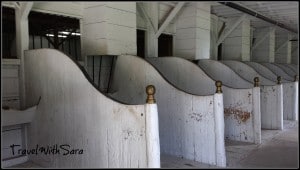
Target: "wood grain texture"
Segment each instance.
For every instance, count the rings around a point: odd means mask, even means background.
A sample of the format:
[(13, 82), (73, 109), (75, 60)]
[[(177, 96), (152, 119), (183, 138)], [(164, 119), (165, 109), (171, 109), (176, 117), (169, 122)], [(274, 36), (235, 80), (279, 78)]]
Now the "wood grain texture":
[(223, 125), (221, 124), (224, 123), (223, 111), (223, 106), (220, 102), (221, 98), (214, 99), (214, 95), (204, 96), (193, 95), (186, 93), (171, 85), (147, 62), (140, 58), (133, 56), (118, 56), (116, 63), (116, 68), (114, 72), (111, 91), (115, 92), (110, 95), (119, 100), (128, 102), (134, 104), (138, 104), (146, 100), (145, 85), (153, 84), (156, 89), (155, 98), (158, 105), (160, 145), (161, 153), (173, 155), (201, 162), (219, 166), (226, 166), (226, 161), (218, 161), (221, 160), (226, 160), (225, 155), (224, 138), (219, 138), (217, 134), (224, 135), (224, 128), (216, 128), (217, 124)]
[(64, 155), (62, 153), (57, 155), (47, 155), (43, 154), (33, 155), (29, 155), (30, 160), (44, 167), (60, 167), (67, 168), (74, 167), (78, 168), (83, 167), (87, 168), (130, 167), (148, 167), (147, 152), (147, 144), (146, 140), (152, 140), (145, 137), (148, 131), (146, 127), (147, 122), (145, 105), (125, 105), (114, 101), (103, 95), (92, 86), (79, 68), (69, 58), (59, 51), (48, 49), (40, 49), (36, 50), (30, 50), (25, 52), (26, 99), (26, 105), (29, 106), (36, 102), (41, 95), (41, 100), (37, 108), (36, 115), (33, 120), (28, 129), (28, 149), (34, 148), (38, 145), (43, 147), (66, 144), (70, 145), (70, 149), (83, 149), (83, 154)]

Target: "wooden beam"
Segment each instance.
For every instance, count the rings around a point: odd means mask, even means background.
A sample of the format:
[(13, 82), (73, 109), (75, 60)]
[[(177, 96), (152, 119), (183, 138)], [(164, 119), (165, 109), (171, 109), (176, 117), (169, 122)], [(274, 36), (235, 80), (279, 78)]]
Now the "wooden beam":
[(137, 4), (138, 8), (141, 10), (144, 16), (148, 21), (151, 25), (151, 29), (152, 28), (154, 32), (157, 32), (157, 28), (156, 30), (154, 26), (153, 23), (150, 18), (147, 14), (143, 7), (141, 7), (143, 6), (138, 3)]
[(20, 7), (21, 13), (21, 19), (27, 19), (29, 13), (33, 5), (33, 2), (22, 2), (21, 5), (21, 9)]
[(293, 36), (288, 35), (288, 40), (283, 43), (281, 43), (283, 44), (279, 46), (275, 51), (276, 54), (281, 48), (283, 48), (286, 44), (287, 46), (287, 44), (290, 40), (294, 38)]
[(227, 36), (242, 22), (246, 17), (246, 14), (243, 15), (234, 22), (236, 23), (232, 24), (232, 25), (227, 32), (223, 32), (225, 33), (221, 35), (217, 42), (217, 46), (224, 41)]
[(165, 29), (174, 18), (176, 15), (178, 13), (185, 3), (186, 2), (178, 2), (178, 3), (173, 9), (166, 19), (163, 23), (158, 30), (155, 35), (156, 38), (158, 38)]
[[(257, 46), (258, 48), (259, 43), (260, 44), (270, 35), (269, 32), (267, 33), (264, 31), (261, 33), (264, 34), (261, 38), (260, 36), (260, 40), (259, 38), (253, 46), (251, 50), (254, 50)], [(269, 31), (271, 32), (276, 28), (274, 28)]]

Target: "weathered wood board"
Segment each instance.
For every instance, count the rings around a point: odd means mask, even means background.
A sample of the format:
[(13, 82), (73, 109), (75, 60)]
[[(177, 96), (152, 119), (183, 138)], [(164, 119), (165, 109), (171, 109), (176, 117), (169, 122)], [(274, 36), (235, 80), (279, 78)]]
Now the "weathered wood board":
[[(81, 70), (69, 57), (58, 51), (50, 49), (33, 50), (25, 51), (25, 72), (26, 106), (30, 106), (36, 103), (41, 98), (34, 117), (28, 129), (28, 149), (34, 149), (37, 147), (57, 147), (59, 154), (47, 154), (39, 152), (36, 154), (28, 154), (30, 160), (44, 167), (81, 168), (79, 167), (89, 168), (136, 167), (160, 167), (158, 166), (149, 165), (149, 159), (158, 159), (149, 157), (149, 150), (156, 151), (159, 146), (158, 135), (155, 139), (147, 138), (150, 131), (147, 116), (149, 108), (148, 104), (144, 105), (127, 105), (119, 103), (103, 95), (90, 83)], [(147, 148), (149, 141), (153, 142), (152, 148)]]
[[(253, 94), (253, 85), (247, 89), (238, 89), (230, 88), (225, 85), (222, 86), (224, 103), (225, 134), (225, 138), (240, 141), (260, 143), (260, 118), (259, 103), (257, 106), (253, 105), (252, 97), (256, 95), (257, 97), (261, 96), (258, 94)], [(215, 81), (210, 78), (199, 66), (189, 61), (182, 58), (174, 57), (164, 57), (160, 58), (146, 58), (164, 77), (179, 88), (190, 93), (200, 95), (213, 94), (216, 90)], [(257, 132), (258, 136), (254, 136), (255, 132), (255, 128), (254, 124), (258, 125)], [(259, 112), (254, 111), (255, 108), (257, 108)], [(254, 119), (255, 116), (259, 118), (259, 119)], [(243, 80), (245, 84), (249, 83)], [(241, 116), (244, 119), (241, 122)], [(237, 77), (231, 76), (233, 79)], [(254, 123), (254, 120), (259, 122)]]
[[(277, 84), (267, 79), (258, 74), (254, 69), (243, 63), (237, 61), (225, 60), (221, 62), (211, 60), (209, 65), (206, 64), (209, 62), (205, 62), (200, 60), (197, 63), (213, 76), (217, 76), (226, 82), (227, 75), (234, 74), (228, 77), (241, 77), (246, 80), (250, 83), (254, 81), (254, 77), (259, 77), (260, 81), (260, 102), (261, 128), (266, 127), (272, 129), (280, 129), (283, 121), (279, 122), (279, 126), (265, 126), (268, 125), (268, 121), (272, 121), (268, 119), (262, 119), (269, 115), (266, 113), (273, 113), (278, 117), (282, 117), (282, 108), (280, 108), (282, 102), (282, 97), (276, 98), (272, 98), (274, 97), (262, 89), (275, 89), (275, 94), (282, 94), (282, 92), (276, 90), (281, 90), (281, 88), (278, 89)], [(242, 88), (243, 87), (241, 83), (241, 78), (235, 78), (236, 81), (231, 81), (231, 86)], [(265, 86), (266, 84), (270, 84), (269, 86)]]
[(170, 154), (188, 159), (210, 164), (225, 167), (226, 163), (224, 137), (223, 94), (214, 94), (203, 96), (195, 95), (182, 91), (170, 84), (161, 75), (153, 66), (144, 60), (135, 56), (118, 56), (115, 67), (111, 89), (109, 91), (114, 92), (110, 95), (119, 100), (128, 102), (134, 104), (142, 103), (146, 98), (143, 87), (147, 84), (153, 84), (156, 88), (155, 96), (158, 108), (161, 152), (166, 154)]

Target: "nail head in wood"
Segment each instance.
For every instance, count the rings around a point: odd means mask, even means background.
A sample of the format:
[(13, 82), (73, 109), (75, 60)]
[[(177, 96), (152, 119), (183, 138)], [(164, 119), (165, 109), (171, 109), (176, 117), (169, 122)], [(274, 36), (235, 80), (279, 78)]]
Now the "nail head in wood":
[(155, 87), (152, 85), (148, 85), (146, 88), (146, 92), (148, 96), (147, 97), (146, 103), (147, 102), (149, 104), (157, 103), (156, 102), (156, 100), (154, 98), (155, 91)]

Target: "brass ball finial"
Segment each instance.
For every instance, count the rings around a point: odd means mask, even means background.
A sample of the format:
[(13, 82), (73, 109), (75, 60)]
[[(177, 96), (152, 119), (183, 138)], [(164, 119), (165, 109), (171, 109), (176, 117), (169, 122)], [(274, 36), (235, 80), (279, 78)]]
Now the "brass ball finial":
[(281, 84), (281, 76), (278, 76), (277, 79), (277, 84)]
[(259, 77), (255, 77), (254, 80), (254, 87), (259, 87)]
[(146, 103), (147, 102), (149, 104), (157, 103), (156, 102), (156, 100), (154, 98), (155, 91), (155, 87), (152, 85), (148, 85), (146, 88), (146, 92), (148, 96), (147, 97)]
[(215, 82), (216, 88), (217, 86), (216, 93), (222, 93), (222, 87), (221, 89), (222, 85), (222, 81), (219, 81), (219, 80)]
[(296, 75), (295, 74), (294, 79), (295, 82), (298, 81), (298, 75)]

